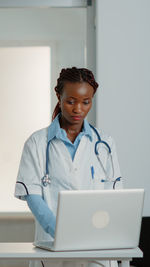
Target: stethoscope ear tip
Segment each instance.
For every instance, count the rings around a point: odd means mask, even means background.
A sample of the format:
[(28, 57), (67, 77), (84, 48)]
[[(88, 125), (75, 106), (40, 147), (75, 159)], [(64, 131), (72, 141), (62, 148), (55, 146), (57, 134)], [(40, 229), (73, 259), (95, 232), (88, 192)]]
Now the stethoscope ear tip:
[(119, 177), (115, 180), (117, 181), (121, 181), (121, 178), (123, 177)]

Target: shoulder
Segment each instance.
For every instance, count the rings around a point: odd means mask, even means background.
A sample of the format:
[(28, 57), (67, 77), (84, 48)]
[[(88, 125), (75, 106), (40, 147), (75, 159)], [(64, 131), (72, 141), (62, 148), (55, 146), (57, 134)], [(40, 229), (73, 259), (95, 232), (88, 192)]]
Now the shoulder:
[(26, 146), (30, 146), (39, 145), (40, 143), (44, 143), (46, 142), (47, 144), (48, 127), (46, 127), (41, 129), (40, 129), (34, 132), (29, 136), (25, 142), (24, 146), (25, 145)]

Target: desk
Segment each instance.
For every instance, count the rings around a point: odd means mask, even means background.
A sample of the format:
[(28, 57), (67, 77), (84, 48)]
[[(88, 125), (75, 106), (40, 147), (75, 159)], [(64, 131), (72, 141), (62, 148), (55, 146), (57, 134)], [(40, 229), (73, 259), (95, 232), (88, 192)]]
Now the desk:
[(31, 243), (0, 243), (0, 259), (17, 259), (34, 260), (32, 259), (39, 260), (71, 260), (75, 261), (82, 260), (115, 260), (120, 260), (121, 262), (121, 267), (130, 267), (129, 262), (134, 258), (142, 257), (143, 255), (142, 251), (138, 248), (130, 249), (104, 250), (82, 251), (60, 252), (53, 252), (34, 247)]

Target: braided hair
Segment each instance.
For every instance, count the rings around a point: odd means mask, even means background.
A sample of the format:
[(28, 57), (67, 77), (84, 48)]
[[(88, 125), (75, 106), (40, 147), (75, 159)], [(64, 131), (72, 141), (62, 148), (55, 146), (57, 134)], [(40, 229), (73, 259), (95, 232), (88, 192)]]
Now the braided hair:
[[(56, 93), (57, 93), (60, 95), (62, 94), (64, 85), (65, 85), (65, 82), (73, 82), (71, 83), (80, 82), (78, 83), (86, 82), (90, 84), (93, 87), (94, 91), (94, 95), (98, 87), (98, 83), (95, 80), (93, 73), (88, 69), (84, 68), (80, 68), (72, 67), (73, 68), (69, 68), (63, 69), (61, 70), (59, 78), (57, 80), (57, 84), (54, 89)], [(61, 113), (61, 110), (59, 106), (59, 101), (56, 105), (52, 115), (52, 122), (60, 111)]]

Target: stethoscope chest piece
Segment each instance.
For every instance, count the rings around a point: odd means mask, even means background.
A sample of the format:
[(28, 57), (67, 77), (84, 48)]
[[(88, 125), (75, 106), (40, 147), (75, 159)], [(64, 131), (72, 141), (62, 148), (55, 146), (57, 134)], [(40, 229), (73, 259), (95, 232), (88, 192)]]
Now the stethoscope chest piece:
[(48, 174), (47, 174), (41, 179), (42, 181), (43, 186), (45, 186), (45, 187), (49, 184), (51, 184), (51, 180)]

